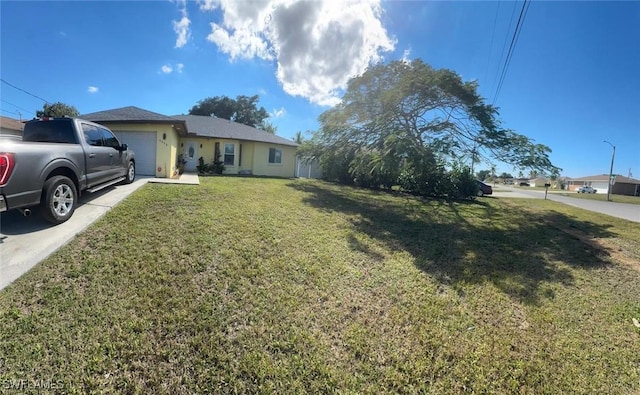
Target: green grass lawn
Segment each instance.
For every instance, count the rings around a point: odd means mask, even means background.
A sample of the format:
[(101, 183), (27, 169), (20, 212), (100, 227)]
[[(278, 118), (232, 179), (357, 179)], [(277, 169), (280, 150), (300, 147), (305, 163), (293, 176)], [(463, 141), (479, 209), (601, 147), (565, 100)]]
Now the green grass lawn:
[[(133, 393), (174, 394), (209, 393), (462, 393), (637, 393), (640, 389), (640, 331), (631, 321), (640, 317), (640, 225), (543, 200), (486, 198), (468, 202), (447, 202), (339, 186), (316, 181), (213, 177), (201, 179), (201, 186), (148, 184), (0, 294), (0, 385), (25, 380), (31, 384), (49, 380), (63, 393)], [(37, 392), (32, 385), (18, 392)]]

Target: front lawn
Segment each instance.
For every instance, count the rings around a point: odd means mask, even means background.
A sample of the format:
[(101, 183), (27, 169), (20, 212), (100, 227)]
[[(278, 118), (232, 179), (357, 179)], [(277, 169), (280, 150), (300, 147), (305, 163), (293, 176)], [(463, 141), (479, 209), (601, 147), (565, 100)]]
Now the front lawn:
[(640, 224), (579, 210), (547, 200), (488, 198), (467, 202), (447, 202), (339, 186), (315, 181), (217, 177), (201, 179), (201, 186), (147, 184), (70, 243), (0, 293), (0, 382), (7, 390), (26, 380), (20, 392), (37, 392), (36, 383), (51, 383), (63, 393), (143, 393), (166, 394), (217, 393), (533, 393), (634, 393), (640, 390), (640, 331), (631, 320), (640, 317)]

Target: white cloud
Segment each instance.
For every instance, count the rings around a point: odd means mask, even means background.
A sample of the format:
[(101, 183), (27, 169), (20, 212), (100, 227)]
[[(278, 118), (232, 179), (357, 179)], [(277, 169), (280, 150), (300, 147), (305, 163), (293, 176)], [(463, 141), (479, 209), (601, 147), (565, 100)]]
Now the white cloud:
[(200, 4), (200, 9), (206, 11), (211, 11), (217, 9), (220, 4), (220, 0), (200, 0), (196, 1)]
[(88, 89), (88, 93), (93, 94), (97, 93), (99, 90), (99, 88), (94, 86), (89, 86)]
[(159, 73), (166, 74), (170, 74), (174, 72), (178, 73), (182, 73), (184, 69), (184, 64), (180, 63), (178, 63), (173, 66), (170, 64), (166, 64), (161, 66)]
[(190, 35), (189, 27), (191, 22), (188, 16), (186, 5), (186, 0), (181, 0), (177, 2), (181, 7), (180, 12), (181, 10), (182, 18), (178, 21), (173, 20), (173, 28), (177, 36), (175, 47), (180, 48), (184, 46), (187, 42)]
[(411, 50), (410, 49), (406, 49), (403, 51), (403, 55), (401, 61), (405, 63), (411, 63), (410, 54), (411, 54)]
[(271, 113), (270, 114), (269, 113), (270, 117), (277, 118), (284, 117), (282, 116), (286, 115), (286, 111), (284, 107), (279, 108), (281, 109), (273, 109)]
[(349, 78), (363, 73), (369, 65), (382, 60), (381, 53), (395, 49), (395, 41), (389, 37), (381, 22), (381, 8), (378, 0), (351, 1), (341, 2), (330, 0), (318, 1), (266, 0), (260, 1), (200, 0), (200, 9), (208, 11), (220, 8), (224, 19), (219, 23), (211, 23), (211, 32), (206, 39), (216, 44), (221, 52), (228, 54), (231, 60), (257, 58), (277, 61), (276, 75), (286, 93), (296, 96), (300, 96), (320, 105), (335, 105), (339, 100), (339, 94), (345, 88)]

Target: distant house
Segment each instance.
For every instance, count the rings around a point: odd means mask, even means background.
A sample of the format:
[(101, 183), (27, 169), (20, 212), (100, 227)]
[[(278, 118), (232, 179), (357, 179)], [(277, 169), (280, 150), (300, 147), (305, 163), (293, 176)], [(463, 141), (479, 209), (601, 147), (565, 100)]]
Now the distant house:
[(548, 178), (538, 177), (537, 178), (531, 179), (528, 180), (528, 184), (529, 183), (531, 187), (544, 187), (546, 183), (551, 183), (551, 182)]
[(0, 116), (0, 134), (7, 134), (21, 136), (24, 128), (24, 122), (8, 117)]
[[(607, 194), (609, 186), (609, 174), (604, 174), (602, 175), (598, 175), (567, 179), (567, 189), (571, 191), (575, 191), (582, 186), (590, 186), (597, 190), (597, 193), (602, 193)], [(635, 196), (640, 196), (640, 180), (635, 179), (619, 175), (615, 175), (613, 186), (611, 190), (612, 194)]]
[(216, 159), (224, 163), (224, 174), (247, 174), (282, 177), (294, 177), (296, 163), (295, 154), (298, 144), (292, 141), (256, 128), (237, 123), (226, 119), (204, 116), (180, 115), (168, 116), (131, 106), (81, 115), (81, 118), (102, 124), (110, 128), (122, 142), (127, 144), (136, 154), (136, 174), (160, 177), (177, 177), (178, 157), (185, 159), (185, 171), (196, 171), (200, 158), (208, 165)]

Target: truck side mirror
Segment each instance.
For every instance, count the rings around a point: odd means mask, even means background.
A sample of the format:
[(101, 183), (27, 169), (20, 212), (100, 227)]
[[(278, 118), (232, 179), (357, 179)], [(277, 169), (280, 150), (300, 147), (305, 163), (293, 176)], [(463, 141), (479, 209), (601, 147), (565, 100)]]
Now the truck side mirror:
[(128, 149), (128, 145), (126, 144), (121, 144), (120, 149), (120, 151), (127, 151)]

